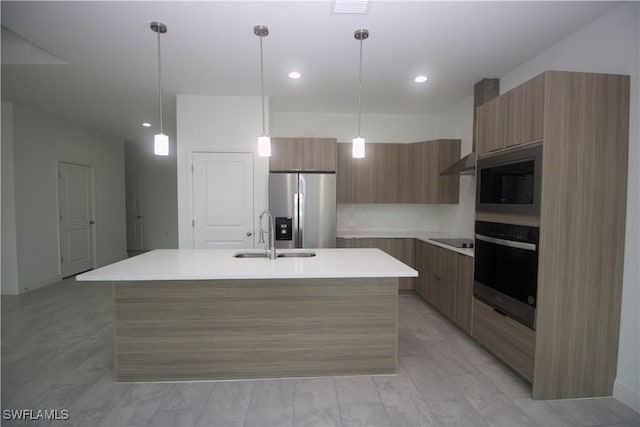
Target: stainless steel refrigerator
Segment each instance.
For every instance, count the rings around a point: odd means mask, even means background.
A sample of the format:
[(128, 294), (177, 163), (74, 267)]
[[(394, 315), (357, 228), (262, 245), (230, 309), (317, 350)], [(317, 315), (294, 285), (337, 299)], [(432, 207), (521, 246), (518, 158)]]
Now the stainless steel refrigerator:
[(275, 248), (333, 248), (336, 244), (336, 173), (271, 173), (269, 180), (269, 209), (274, 218), (275, 226)]

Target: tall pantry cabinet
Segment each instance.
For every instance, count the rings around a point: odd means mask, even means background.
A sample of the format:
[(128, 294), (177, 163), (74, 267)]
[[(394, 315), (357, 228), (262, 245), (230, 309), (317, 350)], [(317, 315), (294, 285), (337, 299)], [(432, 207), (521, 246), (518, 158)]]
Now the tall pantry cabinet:
[[(523, 375), (532, 375), (533, 399), (558, 399), (611, 395), (616, 372), (620, 317), (625, 231), (629, 129), (629, 76), (570, 72), (548, 71), (478, 108), (478, 153), (481, 157), (522, 144), (542, 142), (543, 151), (540, 217), (525, 217), (478, 214), (476, 219), (539, 225), (540, 231), (536, 325), (534, 348), (530, 348), (531, 358), (521, 358)], [(474, 335), (484, 336), (490, 343), (491, 326), (498, 330), (509, 325), (475, 324), (479, 313), (474, 313)], [(510, 344), (502, 341), (496, 353)]]

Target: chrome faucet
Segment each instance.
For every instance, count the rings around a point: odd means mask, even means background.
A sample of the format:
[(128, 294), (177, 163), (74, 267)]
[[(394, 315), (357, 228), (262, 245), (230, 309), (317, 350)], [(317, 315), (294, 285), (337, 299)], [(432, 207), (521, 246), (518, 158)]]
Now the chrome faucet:
[[(269, 210), (265, 210), (260, 214), (259, 219), (260, 226), (259, 235), (259, 243), (265, 243), (265, 248), (269, 253), (269, 259), (274, 260), (278, 257), (276, 255), (275, 240), (275, 226), (273, 217)], [(269, 221), (269, 227), (268, 231), (269, 237), (269, 243), (267, 247), (264, 239), (264, 235), (265, 231), (263, 231), (262, 226), (262, 220), (265, 213), (268, 217)]]

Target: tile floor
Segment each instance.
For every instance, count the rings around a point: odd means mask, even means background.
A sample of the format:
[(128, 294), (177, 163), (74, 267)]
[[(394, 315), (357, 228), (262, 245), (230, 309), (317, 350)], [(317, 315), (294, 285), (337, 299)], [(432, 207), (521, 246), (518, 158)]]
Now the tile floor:
[(402, 294), (399, 299), (399, 375), (244, 381), (174, 383), (115, 383), (113, 379), (111, 288), (104, 284), (82, 284), (68, 280), (19, 296), (2, 296), (2, 352), (1, 409), (68, 409), (70, 419), (64, 422), (2, 421), (2, 425), (143, 426), (404, 426), (640, 426), (640, 416), (613, 398), (543, 402), (530, 400), (529, 388), (414, 294)]

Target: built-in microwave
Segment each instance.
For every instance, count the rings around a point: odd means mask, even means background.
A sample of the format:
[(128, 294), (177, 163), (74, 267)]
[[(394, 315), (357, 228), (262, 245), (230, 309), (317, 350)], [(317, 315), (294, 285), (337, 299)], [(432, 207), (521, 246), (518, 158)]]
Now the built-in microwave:
[(539, 216), (540, 210), (540, 204), (542, 165), (542, 143), (521, 147), (502, 152), (482, 158), (477, 161), (477, 196), (476, 205), (477, 211)]

